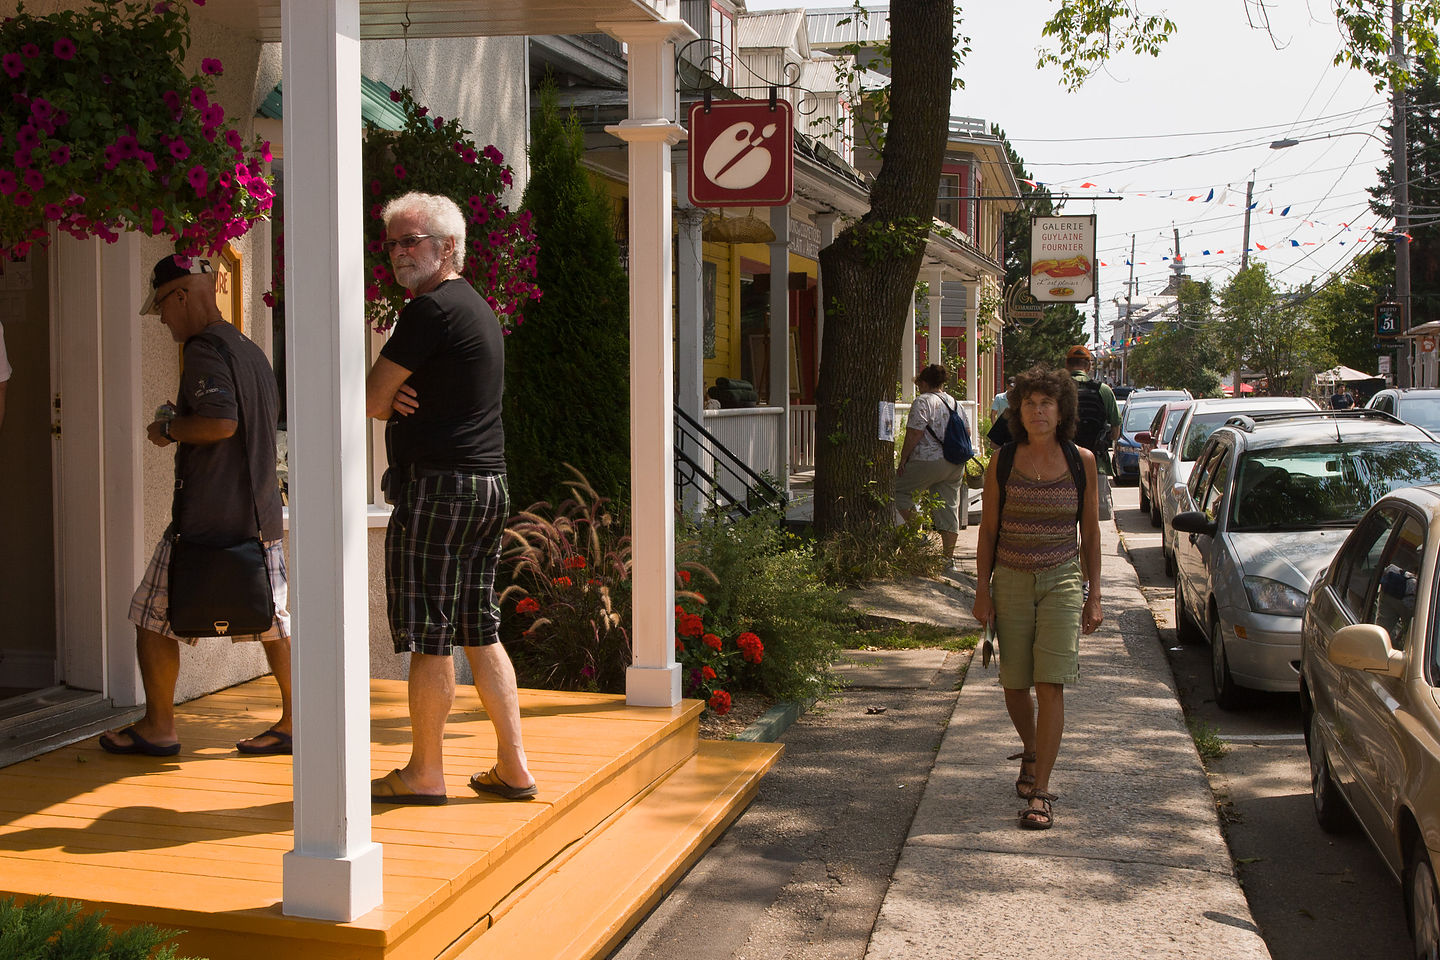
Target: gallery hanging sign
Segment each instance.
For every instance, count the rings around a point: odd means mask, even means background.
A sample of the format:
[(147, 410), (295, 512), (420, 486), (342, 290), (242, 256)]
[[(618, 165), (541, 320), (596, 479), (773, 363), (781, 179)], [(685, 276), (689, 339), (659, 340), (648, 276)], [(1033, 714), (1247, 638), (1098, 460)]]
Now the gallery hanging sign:
[(1095, 294), (1096, 215), (1079, 216), (1031, 216), (1030, 294), (1039, 302), (1085, 302)]
[(784, 99), (767, 100), (697, 101), (689, 110), (688, 189), (690, 203), (696, 207), (783, 206), (790, 202), (793, 192), (793, 110)]

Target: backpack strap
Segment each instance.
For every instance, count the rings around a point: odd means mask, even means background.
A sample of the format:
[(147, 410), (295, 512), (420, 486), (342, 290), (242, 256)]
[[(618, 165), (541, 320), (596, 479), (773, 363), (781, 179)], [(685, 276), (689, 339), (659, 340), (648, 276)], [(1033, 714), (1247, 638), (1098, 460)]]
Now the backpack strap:
[[(926, 430), (935, 441), (943, 447), (943, 441), (942, 437), (935, 434), (932, 424), (927, 421)], [(941, 400), (942, 406), (945, 407), (950, 414), (956, 413), (956, 408), (950, 406)], [(944, 391), (936, 391), (937, 397)]]
[[(1018, 442), (1013, 441), (1002, 446), (996, 455), (996, 477), (998, 489), (997, 504), (997, 521), (994, 551), (998, 551), (1000, 527), (1003, 521), (1003, 510), (1007, 494), (1008, 480), (1013, 468)], [(1076, 520), (1077, 524), (1082, 521), (1086, 479), (1085, 470), (1077, 446), (1071, 443), (1066, 443), (1061, 446), (1077, 492), (1077, 509)], [(994, 561), (992, 552), (992, 567)]]
[(1077, 509), (1076, 520), (1078, 524), (1082, 520), (1086, 478), (1084, 466), (1079, 453), (1079, 449), (1074, 443), (1063, 443), (1062, 447), (1077, 493)]

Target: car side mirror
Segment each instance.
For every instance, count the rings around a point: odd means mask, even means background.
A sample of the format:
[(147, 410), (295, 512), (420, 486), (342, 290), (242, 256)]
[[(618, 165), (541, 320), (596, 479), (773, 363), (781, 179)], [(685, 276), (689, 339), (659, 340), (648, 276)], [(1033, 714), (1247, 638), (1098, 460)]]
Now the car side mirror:
[(1203, 511), (1186, 511), (1176, 514), (1172, 521), (1172, 528), (1178, 532), (1201, 534), (1212, 536), (1216, 533), (1217, 524), (1209, 519)]
[(1147, 431), (1142, 431), (1134, 435), (1134, 439), (1139, 443), (1144, 444), (1154, 443), (1154, 436), (1150, 431), (1146, 430)]
[(1150, 450), (1147, 455), (1149, 460), (1153, 463), (1161, 464), (1171, 462), (1171, 452), (1167, 449), (1156, 447)]
[(1404, 654), (1391, 648), (1388, 632), (1381, 626), (1369, 623), (1359, 623), (1343, 627), (1332, 636), (1327, 651), (1327, 659), (1339, 666), (1400, 678), (1404, 670)]

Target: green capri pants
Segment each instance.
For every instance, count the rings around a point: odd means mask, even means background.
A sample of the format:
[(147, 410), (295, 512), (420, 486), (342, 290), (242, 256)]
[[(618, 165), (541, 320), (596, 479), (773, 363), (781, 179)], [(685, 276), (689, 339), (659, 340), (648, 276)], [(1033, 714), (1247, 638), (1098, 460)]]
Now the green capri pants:
[(1026, 689), (1038, 682), (1065, 684), (1078, 680), (1078, 646), (1083, 604), (1083, 588), (1079, 556), (1055, 567), (1035, 572), (1020, 571), (997, 564), (992, 573), (991, 591), (995, 612), (1000, 661), (1000, 682), (1005, 689)]

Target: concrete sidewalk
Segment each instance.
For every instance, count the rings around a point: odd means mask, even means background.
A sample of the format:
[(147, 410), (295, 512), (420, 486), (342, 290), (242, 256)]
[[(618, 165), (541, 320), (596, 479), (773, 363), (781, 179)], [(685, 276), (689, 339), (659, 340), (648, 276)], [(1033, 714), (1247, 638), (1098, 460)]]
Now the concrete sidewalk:
[[(1055, 805), (1056, 826), (1050, 831), (1019, 830), (1015, 813), (1024, 805), (1013, 789), (1019, 763), (1003, 759), (1021, 748), (1004, 707), (994, 663), (987, 671), (976, 656), (963, 685), (865, 954), (871, 960), (930, 958), (1104, 958), (1108, 960), (1212, 957), (1269, 958), (1236, 877), (1202, 765), (1188, 733), (1153, 619), (1112, 523), (1102, 521), (1104, 622), (1098, 632), (1082, 639), (1080, 681), (1066, 689), (1067, 727), (1050, 787), (1060, 798)], [(977, 524), (960, 534), (961, 569), (973, 575)]]

